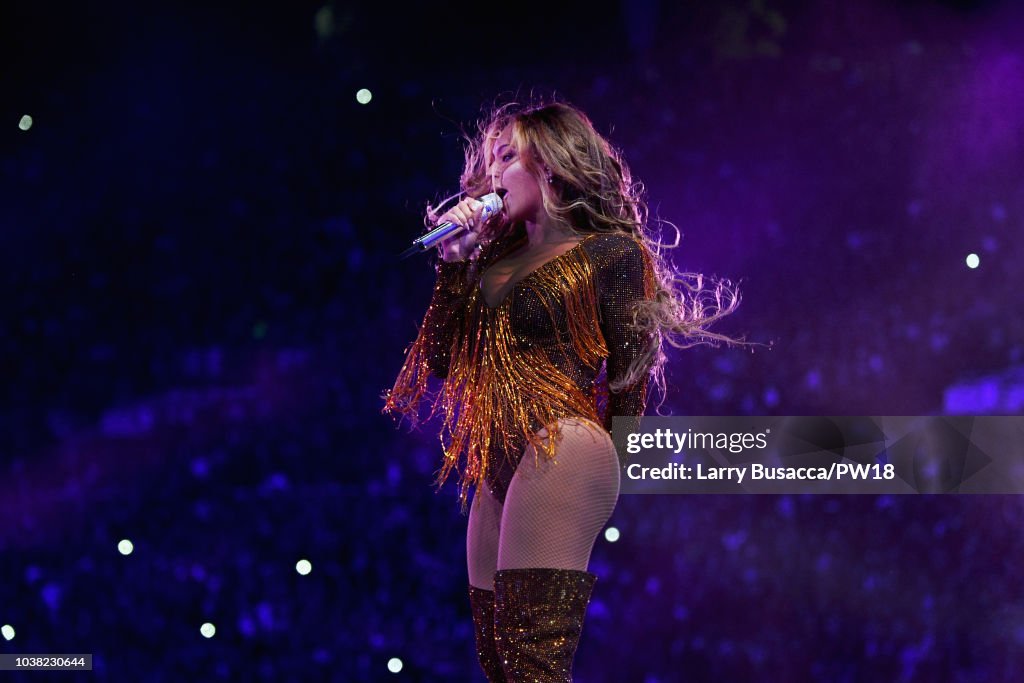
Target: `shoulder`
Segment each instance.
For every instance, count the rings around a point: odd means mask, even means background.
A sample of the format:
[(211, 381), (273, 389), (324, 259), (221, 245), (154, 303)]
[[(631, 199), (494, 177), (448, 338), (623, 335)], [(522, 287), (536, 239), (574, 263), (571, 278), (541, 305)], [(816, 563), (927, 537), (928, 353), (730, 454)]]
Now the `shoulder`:
[(648, 249), (640, 239), (625, 233), (617, 232), (615, 233), (597, 233), (589, 235), (583, 240), (583, 247), (589, 257), (599, 271), (609, 268), (626, 267), (641, 267), (648, 262), (650, 255)]

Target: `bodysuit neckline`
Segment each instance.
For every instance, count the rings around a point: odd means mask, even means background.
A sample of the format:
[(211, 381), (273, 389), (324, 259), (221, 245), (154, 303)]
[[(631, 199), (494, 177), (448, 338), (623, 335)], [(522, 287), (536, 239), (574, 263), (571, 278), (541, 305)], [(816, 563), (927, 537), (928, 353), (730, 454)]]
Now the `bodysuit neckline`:
[[(545, 261), (522, 277), (515, 281), (509, 288), (506, 282), (507, 292), (495, 306), (491, 306), (487, 301), (483, 288), (484, 276), (487, 272), (486, 268), (481, 274), (478, 285), (481, 301), (487, 309), (493, 311), (502, 307), (505, 303), (511, 299), (516, 289), (520, 286), (543, 270), (555, 263), (560, 259), (574, 252), (579, 248), (589, 239), (600, 233), (592, 233), (582, 238), (574, 245), (570, 248)], [(489, 268), (497, 264), (492, 264)]]

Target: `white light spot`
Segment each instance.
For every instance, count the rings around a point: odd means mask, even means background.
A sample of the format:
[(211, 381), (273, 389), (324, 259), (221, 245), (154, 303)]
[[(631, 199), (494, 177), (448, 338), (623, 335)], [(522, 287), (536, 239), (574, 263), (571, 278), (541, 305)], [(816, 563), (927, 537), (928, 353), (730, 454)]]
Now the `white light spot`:
[(398, 673), (402, 670), (403, 666), (402, 661), (398, 658), (390, 658), (387, 664), (388, 670), (392, 673)]
[(214, 636), (216, 632), (216, 627), (211, 623), (207, 622), (201, 625), (200, 631), (203, 636), (207, 638), (210, 638)]
[(609, 542), (613, 543), (619, 540), (620, 536), (620, 531), (615, 527), (608, 527), (604, 533), (605, 539)]
[(0, 633), (5, 639), (9, 641), (14, 639), (15, 635), (15, 629), (8, 624), (4, 624), (0, 629)]
[(356, 98), (359, 103), (364, 105), (369, 103), (372, 99), (372, 94), (369, 90), (364, 88), (359, 90), (356, 94)]
[(119, 542), (117, 547), (119, 552), (123, 555), (127, 556), (132, 553), (134, 548), (132, 543), (129, 539), (124, 539)]
[(978, 255), (974, 253), (970, 253), (966, 258), (966, 263), (969, 268), (975, 269), (979, 266), (980, 260)]
[(19, 122), (19, 127), (22, 131), (26, 131), (30, 129), (33, 123), (33, 118), (29, 115), (23, 115)]
[(308, 575), (311, 571), (311, 564), (307, 559), (302, 559), (297, 562), (295, 567), (297, 572), (301, 575)]

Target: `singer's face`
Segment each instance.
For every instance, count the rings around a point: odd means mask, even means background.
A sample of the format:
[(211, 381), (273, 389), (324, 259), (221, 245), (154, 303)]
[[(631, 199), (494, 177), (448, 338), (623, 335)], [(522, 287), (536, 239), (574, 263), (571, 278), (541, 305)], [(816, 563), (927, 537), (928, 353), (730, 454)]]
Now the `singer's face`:
[(543, 205), (540, 183), (523, 164), (518, 152), (513, 145), (510, 128), (506, 128), (493, 143), (490, 175), (495, 191), (506, 190), (503, 200), (505, 217), (510, 222), (524, 222), (540, 223), (545, 211)]

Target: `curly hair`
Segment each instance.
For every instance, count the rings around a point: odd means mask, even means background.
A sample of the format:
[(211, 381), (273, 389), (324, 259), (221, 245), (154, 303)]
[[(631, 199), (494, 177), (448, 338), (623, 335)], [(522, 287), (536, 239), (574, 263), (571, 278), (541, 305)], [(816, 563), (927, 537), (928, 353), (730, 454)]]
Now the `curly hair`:
[[(649, 372), (663, 399), (665, 394), (663, 340), (677, 348), (688, 348), (701, 344), (742, 344), (746, 342), (709, 330), (711, 325), (735, 311), (741, 300), (739, 288), (728, 280), (707, 278), (699, 273), (677, 271), (662, 250), (679, 246), (679, 232), (671, 222), (677, 237), (671, 245), (660, 242), (650, 233), (643, 185), (634, 180), (620, 152), (598, 132), (588, 117), (576, 107), (560, 100), (528, 104), (510, 103), (495, 107), (478, 122), (475, 134), (466, 134), (465, 165), (460, 181), (462, 193), (476, 198), (492, 191), (489, 169), (492, 164), (492, 143), (507, 129), (524, 167), (538, 179), (545, 211), (566, 230), (582, 235), (593, 233), (625, 233), (645, 246), (653, 266), (656, 295), (650, 300), (639, 302), (633, 312), (633, 327), (650, 334), (651, 343), (625, 374), (608, 386), (614, 393), (632, 385)], [(481, 257), (484, 264), (501, 256), (493, 250)], [(507, 251), (508, 240), (498, 240), (500, 253)], [(428, 207), (428, 217), (436, 216), (439, 209)]]

